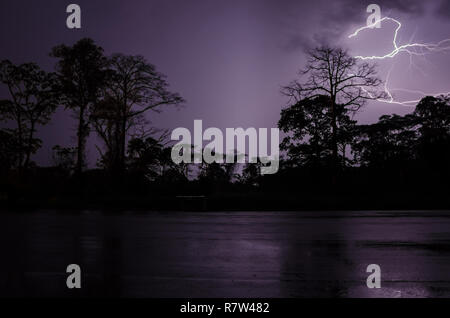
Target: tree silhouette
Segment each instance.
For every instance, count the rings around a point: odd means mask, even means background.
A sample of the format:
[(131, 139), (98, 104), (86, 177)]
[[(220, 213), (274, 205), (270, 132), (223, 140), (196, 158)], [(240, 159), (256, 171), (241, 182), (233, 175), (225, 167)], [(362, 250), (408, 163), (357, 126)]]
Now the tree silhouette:
[(331, 148), (334, 170), (338, 167), (339, 162), (338, 157), (338, 116), (337, 105), (341, 105), (343, 113), (351, 112), (355, 112), (361, 108), (367, 100), (371, 100), (384, 97), (385, 93), (377, 90), (381, 82), (376, 76), (376, 71), (375, 66), (367, 63), (361, 63), (341, 48), (331, 48), (326, 46), (314, 49), (308, 52), (308, 59), (305, 68), (299, 72), (299, 75), (307, 79), (303, 82), (296, 80), (281, 89), (283, 93), (296, 103), (300, 101), (324, 95), (330, 99), (328, 103), (331, 128)]
[[(234, 153), (234, 163), (203, 162), (199, 165), (188, 163), (175, 164), (171, 158), (172, 150), (168, 132), (154, 128), (148, 115), (151, 111), (160, 112), (170, 105), (177, 106), (185, 102), (181, 96), (170, 89), (166, 77), (142, 57), (117, 54), (105, 58), (102, 48), (89, 39), (83, 39), (70, 46), (60, 45), (53, 48), (51, 55), (57, 58), (56, 73), (43, 72), (34, 62), (16, 65), (7, 60), (0, 61), (0, 82), (6, 86), (9, 97), (0, 100), (0, 120), (8, 124), (0, 130), (0, 200), (29, 203), (48, 200), (49, 204), (64, 202), (81, 202), (74, 189), (82, 189), (86, 202), (98, 203), (136, 200), (146, 206), (154, 200), (154, 207), (172, 207), (173, 195), (213, 195), (211, 203), (232, 207), (274, 208), (335, 207), (344, 196), (345, 204), (365, 205), (380, 201), (379, 205), (397, 204), (396, 195), (422, 199), (426, 204), (431, 199), (448, 207), (449, 202), (445, 200), (450, 172), (450, 96), (427, 96), (420, 101), (413, 112), (405, 115), (383, 115), (374, 124), (358, 125), (352, 116), (369, 100), (383, 98), (385, 94), (379, 90), (380, 80), (376, 77), (375, 66), (356, 60), (339, 48), (320, 48), (310, 51), (305, 69), (299, 73), (303, 77), (282, 88), (282, 92), (289, 97), (289, 104), (281, 112), (278, 127), (284, 132), (280, 170), (276, 175), (261, 175), (261, 157), (255, 163), (235, 164), (244, 154)], [(43, 142), (35, 136), (39, 126), (48, 123), (58, 104), (73, 112), (77, 121), (77, 147), (69, 148), (58, 146), (52, 148), (53, 167), (38, 167), (31, 158)], [(86, 139), (93, 128), (102, 144), (95, 144), (100, 153), (97, 168), (83, 171)], [(263, 204), (248, 204), (242, 193), (262, 199)], [(346, 192), (350, 187), (353, 191), (349, 201)], [(27, 178), (18, 178), (25, 169)], [(338, 175), (340, 187), (335, 186)]]
[(415, 118), (411, 115), (401, 116), (395, 115), (384, 115), (380, 117), (378, 122), (370, 125), (362, 125), (358, 126), (358, 136), (352, 146), (352, 149), (357, 158), (357, 162), (363, 166), (379, 168), (385, 168), (395, 165), (401, 165), (401, 163), (410, 160), (415, 160), (416, 156), (414, 151), (417, 143), (418, 133), (415, 128), (416, 122)]
[[(208, 163), (203, 160), (200, 166), (200, 172), (199, 170), (198, 180), (202, 183), (209, 187), (219, 190), (223, 187), (232, 183), (237, 177), (236, 173), (238, 166), (238, 158), (244, 154), (240, 154), (235, 148), (233, 155), (233, 161), (229, 163), (226, 163), (227, 154), (221, 154), (217, 153), (222, 159), (222, 163), (215, 162)], [(213, 150), (211, 155), (216, 156), (216, 154)], [(204, 150), (202, 148), (202, 153)]]
[(0, 129), (0, 171), (2, 176), (6, 175), (8, 171), (14, 168), (18, 165), (21, 148), (16, 134), (10, 130), (6, 129)]
[(427, 96), (420, 101), (413, 114), (415, 118), (417, 129), (420, 134), (417, 147), (418, 155), (430, 168), (442, 170), (448, 170), (448, 163), (450, 159), (450, 96), (445, 96), (435, 97)]
[(52, 157), (53, 165), (66, 172), (69, 173), (72, 171), (75, 166), (75, 160), (77, 151), (73, 148), (68, 148), (57, 145), (52, 148)]
[[(279, 128), (288, 135), (284, 138), (281, 144), (281, 149), (287, 150), (289, 159), (294, 165), (301, 166), (305, 166), (318, 168), (328, 164), (332, 158), (332, 120), (329, 97), (324, 95), (320, 95), (310, 98), (301, 100), (289, 107), (282, 110), (280, 119), (278, 123)], [(342, 105), (335, 105), (336, 113), (336, 125), (338, 132), (336, 141), (340, 149), (341, 161), (344, 165), (346, 156), (346, 146), (352, 142), (353, 132), (356, 122), (350, 119)]]
[(76, 171), (79, 175), (85, 165), (84, 159), (86, 139), (89, 135), (92, 109), (99, 99), (107, 78), (107, 59), (104, 57), (102, 48), (96, 45), (92, 39), (85, 38), (78, 41), (72, 46), (61, 45), (57, 46), (52, 49), (51, 56), (58, 58), (57, 67), (57, 71), (59, 82), (59, 92), (63, 105), (72, 110), (77, 121), (77, 156)]
[(0, 81), (7, 86), (11, 99), (0, 101), (0, 116), (5, 120), (11, 120), (17, 123), (13, 133), (17, 134), (18, 146), (18, 169), (27, 169), (30, 163), (31, 155), (37, 151), (41, 145), (41, 141), (35, 137), (36, 126), (48, 123), (58, 104), (59, 99), (55, 92), (56, 81), (56, 77), (54, 73), (47, 73), (43, 71), (34, 63), (28, 63), (17, 65), (12, 64), (9, 60), (0, 61)]
[(162, 174), (167, 163), (170, 165), (172, 162), (167, 162), (164, 148), (160, 141), (152, 137), (145, 138), (134, 138), (129, 141), (128, 149), (130, 165), (133, 170), (139, 171), (146, 176), (148, 180), (153, 180)]
[(261, 172), (261, 167), (262, 163), (259, 159), (258, 162), (254, 163), (246, 163), (243, 168), (242, 170), (242, 174), (238, 177), (239, 181), (244, 184), (254, 186), (258, 186), (260, 185), (260, 181), (262, 177)]
[(180, 95), (169, 91), (168, 86), (164, 75), (156, 70), (155, 66), (149, 63), (141, 56), (128, 56), (120, 54), (116, 54), (111, 57), (108, 64), (111, 74), (103, 101), (97, 105), (95, 114), (96, 122), (95, 126), (98, 133), (105, 143), (108, 152), (112, 154), (113, 161), (113, 165), (117, 171), (122, 171), (125, 169), (126, 147), (127, 137), (130, 130), (137, 125), (148, 123), (143, 116), (147, 111), (161, 111), (161, 107), (168, 105), (179, 105), (184, 101)]
[(358, 126), (358, 137), (352, 148), (357, 157), (360, 164), (365, 166), (382, 167), (402, 162), (421, 161), (427, 163), (429, 168), (444, 170), (450, 158), (450, 99), (444, 96), (438, 97), (427, 96), (420, 100), (413, 113), (403, 116), (395, 115), (382, 115), (377, 123)]

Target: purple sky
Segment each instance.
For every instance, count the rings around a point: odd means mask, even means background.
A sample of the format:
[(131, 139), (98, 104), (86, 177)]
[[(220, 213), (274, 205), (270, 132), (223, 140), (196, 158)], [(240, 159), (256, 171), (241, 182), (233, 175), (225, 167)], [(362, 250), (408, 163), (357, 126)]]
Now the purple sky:
[[(362, 33), (357, 38), (347, 39), (348, 35), (366, 23), (368, 4), (375, 3), (381, 5), (382, 15), (395, 18), (403, 24), (398, 40), (399, 44), (410, 42), (437, 42), (450, 37), (450, 0), (418, 1), (384, 0), (360, 1), (342, 0), (338, 1), (264, 0), (210, 0), (74, 1), (82, 8), (82, 30), (70, 30), (65, 27), (66, 14), (65, 9), (69, 2), (55, 0), (27, 1), (1, 1), (0, 8), (0, 32), (1, 44), (0, 59), (7, 58), (16, 63), (32, 61), (51, 71), (55, 61), (47, 55), (53, 46), (60, 43), (71, 44), (83, 37), (90, 37), (103, 47), (107, 55), (118, 52), (143, 55), (167, 76), (172, 89), (180, 93), (187, 101), (182, 110), (168, 109), (160, 114), (148, 113), (148, 118), (159, 128), (193, 127), (193, 119), (202, 119), (204, 127), (275, 127), (281, 110), (286, 104), (286, 100), (279, 92), (279, 87), (296, 78), (297, 70), (303, 66), (306, 48), (325, 42), (347, 48), (354, 54), (386, 54), (392, 50), (393, 24), (383, 24), (381, 29)], [(450, 91), (450, 56), (449, 51), (413, 59), (414, 66), (406, 54), (400, 54), (394, 59), (379, 62), (380, 78), (385, 79), (387, 71), (392, 68), (389, 87), (421, 90), (431, 94)], [(74, 146), (75, 127), (69, 112), (59, 110), (49, 125), (39, 130), (39, 134), (44, 140), (44, 146), (34, 158), (40, 165), (49, 163), (52, 145)], [(356, 117), (362, 122), (372, 122), (385, 113), (405, 114), (413, 109), (409, 107), (372, 101)], [(91, 165), (95, 163), (96, 150), (91, 146), (88, 151)], [(399, 92), (397, 98), (412, 98)], [(1, 97), (6, 97), (4, 88), (0, 88)]]

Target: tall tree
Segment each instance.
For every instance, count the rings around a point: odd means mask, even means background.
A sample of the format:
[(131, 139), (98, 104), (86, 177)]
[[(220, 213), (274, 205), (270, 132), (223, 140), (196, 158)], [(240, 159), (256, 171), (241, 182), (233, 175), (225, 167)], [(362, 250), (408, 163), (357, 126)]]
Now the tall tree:
[(435, 169), (442, 169), (447, 166), (450, 159), (450, 96), (440, 96), (438, 97), (426, 96), (417, 105), (413, 114), (416, 120), (417, 129), (420, 134), (418, 142), (418, 154), (420, 158), (427, 162), (428, 166)]
[(358, 135), (352, 147), (352, 150), (358, 162), (361, 166), (381, 169), (393, 166), (397, 166), (407, 161), (415, 160), (416, 156), (415, 150), (417, 143), (418, 133), (415, 127), (417, 122), (414, 116), (410, 114), (404, 116), (394, 115), (384, 115), (380, 117), (378, 122), (368, 125), (360, 125), (357, 127)]
[(96, 104), (100, 97), (108, 75), (107, 66), (107, 60), (103, 53), (103, 49), (95, 44), (93, 39), (85, 38), (78, 41), (72, 46), (61, 45), (57, 46), (52, 49), (51, 56), (58, 58), (57, 67), (57, 72), (59, 80), (59, 89), (62, 99), (62, 103), (68, 108), (73, 110), (77, 123), (77, 155), (76, 172), (81, 173), (85, 164), (84, 160), (86, 140), (89, 134), (90, 130), (91, 113), (94, 105)]
[[(281, 145), (282, 150), (287, 150), (288, 160), (295, 165), (314, 167), (322, 167), (332, 159), (332, 120), (329, 97), (324, 95), (319, 95), (308, 99), (304, 99), (287, 108), (282, 110), (280, 119), (278, 125), (281, 130), (286, 133)], [(349, 117), (342, 105), (336, 104), (336, 125), (338, 132), (336, 140), (340, 151), (339, 155), (342, 163), (345, 164), (346, 158), (346, 147), (351, 143), (356, 122)]]
[(316, 97), (322, 95), (326, 96), (330, 99), (328, 104), (331, 128), (331, 148), (334, 170), (339, 166), (338, 152), (338, 114), (337, 105), (341, 105), (343, 113), (351, 112), (355, 112), (361, 108), (367, 100), (379, 99), (384, 97), (385, 93), (377, 90), (381, 82), (376, 76), (376, 69), (374, 65), (359, 61), (340, 48), (332, 48), (324, 46), (309, 51), (306, 67), (298, 73), (300, 76), (307, 79), (303, 81), (295, 80), (288, 85), (282, 88), (282, 92), (296, 103), (302, 100)]
[(128, 144), (128, 157), (129, 165), (131, 170), (138, 171), (149, 180), (154, 180), (158, 177), (163, 176), (165, 172), (172, 169), (177, 170), (182, 174), (182, 165), (175, 164), (171, 159), (171, 147), (166, 147), (167, 141), (165, 141), (167, 134), (163, 134), (157, 138), (149, 136), (144, 138), (140, 138), (136, 137), (131, 139)]
[(37, 125), (44, 125), (50, 120), (52, 115), (56, 109), (59, 100), (55, 92), (56, 81), (56, 77), (54, 73), (48, 73), (42, 70), (34, 63), (28, 63), (16, 65), (7, 60), (0, 61), (0, 81), (7, 86), (11, 99), (0, 101), (0, 116), (5, 120), (10, 120), (14, 121), (16, 125), (15, 132), (19, 144), (18, 165), (19, 169), (27, 169), (30, 163), (31, 155), (37, 151), (41, 143), (39, 139), (35, 138), (35, 134)]
[(7, 129), (0, 129), (0, 176), (4, 177), (11, 169), (16, 168), (19, 162), (19, 156), (21, 149), (20, 145), (18, 141), (17, 135)]
[(131, 129), (137, 126), (143, 127), (147, 122), (143, 114), (149, 111), (153, 111), (157, 112), (161, 111), (163, 106), (172, 105), (179, 105), (184, 101), (179, 94), (171, 92), (168, 87), (169, 86), (164, 75), (156, 70), (155, 66), (147, 62), (145, 58), (141, 56), (128, 56), (120, 54), (114, 54), (109, 61), (109, 68), (112, 74), (106, 90), (104, 100), (96, 106), (98, 106), (95, 114), (96, 122), (96, 130), (105, 143), (108, 152), (116, 152), (112, 156), (115, 161), (113, 165), (117, 171), (123, 171), (125, 167), (126, 151), (127, 138)]
[(329, 97), (322, 95), (307, 99), (302, 100), (287, 108), (282, 110), (280, 119), (278, 125), (281, 130), (286, 133), (281, 144), (281, 150), (287, 150), (288, 159), (297, 164), (297, 165), (318, 166), (330, 157), (331, 118), (329, 115)]

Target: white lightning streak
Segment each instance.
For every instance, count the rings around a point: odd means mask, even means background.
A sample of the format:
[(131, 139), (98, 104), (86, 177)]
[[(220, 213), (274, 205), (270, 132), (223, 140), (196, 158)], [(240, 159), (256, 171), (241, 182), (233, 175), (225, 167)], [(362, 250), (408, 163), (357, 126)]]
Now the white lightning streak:
[[(389, 17), (385, 17), (376, 21), (372, 24), (359, 28), (353, 33), (348, 36), (348, 38), (356, 37), (361, 31), (374, 28), (378, 22), (389, 21), (394, 22), (397, 26), (395, 30), (392, 43), (393, 45), (393, 50), (385, 55), (359, 56), (355, 56), (355, 58), (363, 60), (380, 60), (392, 58), (403, 52), (408, 54), (410, 57), (410, 64), (412, 64), (412, 56), (423, 56), (435, 52), (442, 52), (450, 50), (450, 39), (446, 39), (436, 43), (411, 43), (400, 45), (397, 42), (398, 33), (402, 26), (402, 24), (397, 20)], [(388, 97), (387, 99), (377, 99), (378, 101), (393, 104), (397, 104), (405, 106), (413, 106), (418, 103), (421, 99), (405, 101), (396, 101), (390, 91), (400, 91), (417, 94), (424, 96), (429, 95), (436, 97), (442, 95), (448, 95), (450, 92), (431, 94), (416, 90), (401, 89), (390, 89), (388, 85), (391, 69), (386, 78), (384, 89)], [(371, 99), (372, 96), (365, 88), (361, 87), (364, 92), (366, 92)]]
[[(411, 55), (417, 55), (422, 56), (427, 54), (431, 52), (440, 52), (450, 50), (450, 39), (446, 39), (441, 41), (436, 44), (430, 43), (412, 43), (406, 44), (399, 46), (397, 42), (397, 38), (399, 30), (401, 29), (402, 25), (399, 21), (389, 17), (385, 17), (372, 24), (362, 27), (358, 29), (347, 37), (350, 38), (357, 36), (359, 32), (363, 30), (373, 28), (377, 22), (381, 22), (387, 20), (391, 21), (397, 24), (392, 43), (395, 49), (389, 53), (382, 56), (355, 56), (355, 58), (366, 60), (376, 60), (390, 58), (394, 57), (401, 52), (405, 52)], [(422, 50), (418, 53), (417, 50), (409, 50), (411, 49), (418, 49)], [(423, 52), (424, 49), (427, 52)]]

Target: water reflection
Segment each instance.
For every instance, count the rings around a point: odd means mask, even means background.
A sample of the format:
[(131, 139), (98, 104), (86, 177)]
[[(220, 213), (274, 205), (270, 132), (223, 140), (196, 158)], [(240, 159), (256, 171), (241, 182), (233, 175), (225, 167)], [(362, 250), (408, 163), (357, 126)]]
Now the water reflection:
[[(309, 212), (295, 213), (241, 212), (219, 213), (134, 213), (107, 215), (97, 212), (66, 214), (53, 211), (41, 211), (30, 214), (3, 213), (0, 225), (0, 246), (2, 253), (0, 268), (0, 296), (119, 296), (166, 297), (409, 297), (450, 296), (450, 212)], [(75, 291), (66, 289), (66, 266), (72, 262), (82, 267), (82, 289)], [(367, 289), (365, 281), (368, 275), (365, 271), (368, 264), (380, 264), (382, 271), (382, 289)]]

